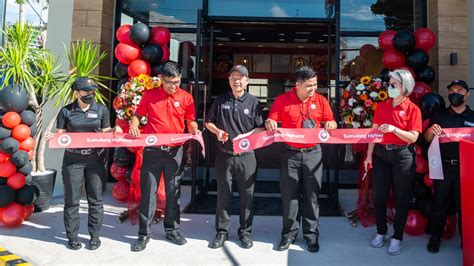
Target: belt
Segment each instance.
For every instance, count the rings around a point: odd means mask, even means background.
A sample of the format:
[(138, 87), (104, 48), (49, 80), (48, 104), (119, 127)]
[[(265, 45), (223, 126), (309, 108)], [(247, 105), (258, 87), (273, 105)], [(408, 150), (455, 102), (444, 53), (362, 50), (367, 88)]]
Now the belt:
[(306, 152), (310, 152), (314, 150), (318, 147), (317, 145), (312, 147), (304, 148), (298, 148), (285, 144), (285, 146), (288, 150), (293, 151), (295, 151), (304, 153)]
[(447, 159), (443, 160), (443, 162), (451, 165), (455, 166), (459, 165), (459, 160), (457, 159)]
[(411, 145), (405, 144), (379, 144), (379, 146), (386, 150), (398, 150), (406, 148), (410, 146)]
[(176, 150), (182, 147), (181, 146), (181, 145), (177, 146), (156, 146), (146, 147), (145, 149), (151, 150), (155, 150), (166, 151), (168, 152), (172, 150)]
[(250, 151), (244, 152), (237, 154), (232, 151), (228, 150), (220, 149), (218, 150), (220, 151), (227, 154), (237, 157), (238, 157), (254, 154), (254, 151)]
[(93, 153), (96, 153), (101, 154), (104, 149), (91, 148), (85, 149), (71, 149), (67, 148), (66, 151), (71, 153), (83, 155), (89, 155)]

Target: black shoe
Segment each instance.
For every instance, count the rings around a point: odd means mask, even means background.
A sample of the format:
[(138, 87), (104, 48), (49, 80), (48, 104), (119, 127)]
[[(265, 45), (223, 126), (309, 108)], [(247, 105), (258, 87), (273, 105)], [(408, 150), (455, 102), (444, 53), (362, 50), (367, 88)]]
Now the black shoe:
[(138, 252), (143, 250), (147, 247), (146, 246), (150, 240), (151, 237), (149, 236), (139, 236), (137, 240), (134, 244), (132, 250), (133, 251)]
[(82, 243), (80, 241), (76, 240), (69, 240), (67, 245), (67, 249), (68, 248), (72, 250), (78, 250), (82, 248)]
[(186, 239), (185, 238), (181, 236), (179, 232), (174, 232), (170, 233), (166, 233), (166, 239), (171, 241), (173, 243), (179, 245), (183, 245), (187, 243)]
[(241, 243), (241, 246), (246, 249), (251, 249), (249, 248), (253, 247), (253, 242), (249, 234), (245, 234), (240, 236), (239, 235), (239, 239)]
[(224, 242), (229, 239), (227, 234), (218, 233), (215, 237), (213, 241), (212, 242), (209, 247), (215, 249), (220, 248), (224, 246)]
[(101, 241), (98, 239), (91, 239), (89, 243), (89, 248), (90, 250), (94, 250), (98, 249), (101, 245)]
[(308, 251), (311, 252), (318, 252), (319, 250), (319, 246), (318, 239), (314, 239), (316, 240), (307, 240)]
[(295, 241), (295, 237), (287, 238), (289, 237), (282, 237), (281, 241), (280, 242), (276, 248), (277, 251), (283, 251), (288, 249), (290, 245), (291, 243), (292, 245)]
[(427, 246), (427, 250), (431, 253), (438, 253), (439, 251), (440, 246), (440, 242), (441, 242), (439, 238), (435, 238), (431, 237)]

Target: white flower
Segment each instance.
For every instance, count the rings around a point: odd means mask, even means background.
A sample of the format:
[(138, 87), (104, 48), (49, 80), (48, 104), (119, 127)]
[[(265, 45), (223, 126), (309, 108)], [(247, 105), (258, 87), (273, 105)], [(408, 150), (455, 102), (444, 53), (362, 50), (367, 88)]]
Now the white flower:
[(359, 122), (355, 121), (354, 120), (351, 124), (353, 128), (360, 128), (360, 126), (361, 126)]
[(369, 95), (372, 99), (376, 99), (376, 98), (378, 95), (378, 93), (374, 91), (369, 94)]
[(345, 89), (346, 91), (350, 91), (351, 90), (351, 86), (349, 84)]
[(361, 95), (361, 91), (357, 91), (356, 94), (357, 95)]
[(361, 115), (361, 113), (363, 110), (363, 108), (361, 107), (357, 107), (355, 108), (354, 108), (352, 112), (356, 115)]
[(356, 100), (352, 98), (348, 100), (349, 107), (350, 106), (354, 106), (353, 105), (356, 101)]
[(132, 103), (134, 105), (138, 105), (142, 97), (143, 96), (138, 95), (134, 97), (133, 96)]
[(359, 84), (356, 88), (356, 90), (361, 91), (365, 90), (365, 85), (361, 83), (362, 84)]
[(116, 111), (117, 117), (120, 119), (124, 119), (125, 112), (123, 111), (125, 110), (120, 109)]
[(374, 81), (377, 82), (381, 82), (383, 81), (379, 78), (375, 78)]
[(365, 127), (369, 127), (372, 126), (372, 122), (368, 119), (366, 119), (363, 123), (363, 124)]

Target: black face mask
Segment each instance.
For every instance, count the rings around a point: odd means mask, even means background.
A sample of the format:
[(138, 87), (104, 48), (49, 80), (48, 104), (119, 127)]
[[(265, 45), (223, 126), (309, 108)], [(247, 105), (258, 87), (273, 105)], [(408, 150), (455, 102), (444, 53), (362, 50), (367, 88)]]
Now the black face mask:
[(452, 106), (457, 107), (463, 104), (464, 102), (464, 96), (463, 94), (455, 93), (451, 93), (447, 95), (449, 96), (448, 97), (449, 101), (450, 102)]
[(85, 95), (80, 97), (80, 99), (83, 103), (88, 104), (89, 104), (93, 101), (94, 97), (94, 95), (90, 94), (89, 95)]

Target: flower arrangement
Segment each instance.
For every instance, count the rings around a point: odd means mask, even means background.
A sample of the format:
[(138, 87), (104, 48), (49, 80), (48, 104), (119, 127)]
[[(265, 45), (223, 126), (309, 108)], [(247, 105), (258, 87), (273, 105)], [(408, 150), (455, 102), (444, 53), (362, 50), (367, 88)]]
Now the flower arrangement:
[[(119, 93), (113, 102), (113, 108), (115, 109), (118, 119), (124, 120), (130, 123), (133, 116), (138, 106), (143, 94), (146, 90), (150, 90), (157, 87), (160, 87), (162, 82), (158, 77), (151, 77), (142, 73), (141, 75), (132, 78), (126, 83), (121, 86)], [(140, 126), (145, 125), (147, 121), (145, 116), (140, 119)]]
[(342, 90), (341, 97), (341, 117), (345, 128), (367, 128), (371, 127), (375, 109), (377, 108), (377, 103), (388, 99), (387, 87), (380, 79), (367, 76), (362, 76), (358, 82), (353, 79), (346, 88)]

